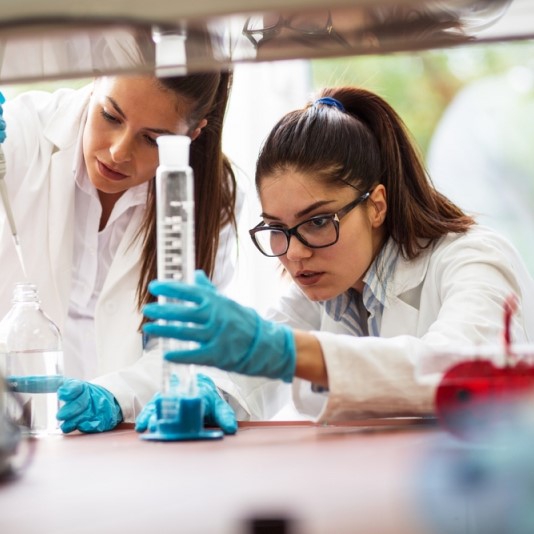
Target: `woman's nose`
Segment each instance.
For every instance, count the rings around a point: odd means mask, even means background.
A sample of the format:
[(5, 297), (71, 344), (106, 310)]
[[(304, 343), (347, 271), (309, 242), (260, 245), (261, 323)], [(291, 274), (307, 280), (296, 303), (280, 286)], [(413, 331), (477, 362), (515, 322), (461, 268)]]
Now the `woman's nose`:
[(286, 253), (286, 258), (290, 261), (299, 261), (303, 259), (309, 258), (313, 253), (312, 249), (304, 244), (300, 241), (293, 235), (290, 237), (288, 249)]
[(133, 141), (130, 136), (126, 133), (122, 133), (116, 136), (113, 140), (110, 147), (110, 153), (112, 158), (114, 162), (118, 163), (127, 161), (131, 160), (132, 154), (132, 145)]

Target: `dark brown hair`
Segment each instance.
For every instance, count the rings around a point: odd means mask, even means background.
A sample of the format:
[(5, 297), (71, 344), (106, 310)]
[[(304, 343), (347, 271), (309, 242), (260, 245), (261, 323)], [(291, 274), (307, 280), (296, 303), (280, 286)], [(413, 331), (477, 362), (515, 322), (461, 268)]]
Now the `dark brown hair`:
[(256, 168), (256, 184), (258, 188), (265, 177), (291, 169), (315, 178), (352, 186), (363, 194), (378, 184), (385, 185), (388, 205), (385, 226), (387, 236), (391, 236), (399, 246), (404, 257), (411, 259), (416, 257), (422, 249), (449, 232), (463, 233), (473, 224), (474, 220), (438, 191), (434, 187), (422, 163), (422, 159), (403, 122), (390, 105), (377, 95), (361, 88), (342, 87), (324, 89), (319, 96), (334, 98), (342, 104), (344, 111), (327, 104), (313, 104), (304, 109), (288, 113), (274, 127), (261, 149)]
[[(235, 214), (236, 188), (235, 177), (229, 162), (222, 152), (222, 127), (232, 81), (232, 72), (210, 72), (158, 79), (158, 83), (165, 88), (174, 92), (187, 103), (188, 113), (187, 118), (191, 134), (202, 119), (207, 119), (207, 125), (191, 144), (190, 162), (194, 175), (195, 197), (195, 240), (196, 268), (202, 269), (211, 277), (213, 273), (221, 228), (228, 223), (236, 227)], [(157, 276), (155, 180), (149, 183), (147, 210), (139, 234), (143, 241), (143, 252), (141, 274), (137, 290), (138, 305), (140, 309), (146, 303), (153, 299), (147, 290), (148, 283)]]

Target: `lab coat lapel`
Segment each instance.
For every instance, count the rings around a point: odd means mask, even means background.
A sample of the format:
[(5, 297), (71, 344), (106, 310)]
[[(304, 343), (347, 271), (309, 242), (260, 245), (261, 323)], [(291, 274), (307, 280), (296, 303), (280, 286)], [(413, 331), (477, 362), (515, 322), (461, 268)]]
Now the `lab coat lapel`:
[(123, 236), (111, 265), (101, 293), (101, 300), (125, 277), (129, 275), (132, 270), (140, 266), (142, 257), (142, 238), (136, 237), (139, 230), (145, 210), (145, 206), (137, 206), (127, 227)]
[(431, 250), (425, 250), (416, 260), (407, 260), (401, 256), (399, 260), (392, 280), (388, 282), (388, 287), (392, 289), (383, 312), (380, 337), (391, 337), (399, 335), (413, 335), (417, 334), (419, 319), (421, 289), (427, 272), (431, 254)]
[(72, 265), (72, 254), (74, 234), (74, 190), (75, 184), (72, 166), (72, 151), (68, 150), (54, 153), (50, 165), (50, 172), (54, 179), (50, 180), (49, 213), (49, 226), (50, 230), (49, 243), (50, 257), (53, 263), (59, 266), (55, 274), (57, 280), (63, 282), (67, 274), (69, 279)]
[(406, 303), (400, 297), (396, 296), (391, 299), (389, 307), (385, 308), (383, 313), (382, 322), (380, 333), (381, 337), (389, 338), (400, 335), (413, 335), (417, 330), (417, 326), (419, 318), (419, 310)]
[(52, 268), (52, 277), (59, 300), (57, 304), (65, 315), (67, 311), (64, 307), (69, 301), (72, 275), (72, 263), (74, 232), (75, 178), (75, 157), (79, 139), (86, 120), (88, 103), (93, 86), (89, 85), (79, 91), (85, 97), (81, 99), (76, 93), (72, 93), (72, 99), (57, 109), (49, 121), (44, 131), (45, 136), (53, 146), (50, 164), (49, 199), (49, 251)]
[(52, 265), (52, 278), (61, 303), (68, 302), (71, 283), (74, 230), (74, 199), (75, 183), (72, 166), (73, 154), (71, 150), (57, 152), (51, 157), (50, 172), (53, 179), (50, 180), (49, 213), (49, 247), (50, 261)]

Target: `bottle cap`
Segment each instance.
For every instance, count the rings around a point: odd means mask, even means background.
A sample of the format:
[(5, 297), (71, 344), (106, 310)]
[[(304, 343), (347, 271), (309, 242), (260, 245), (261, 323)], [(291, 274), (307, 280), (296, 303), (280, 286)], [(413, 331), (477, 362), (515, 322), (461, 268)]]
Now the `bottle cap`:
[(178, 135), (163, 135), (158, 137), (157, 138), (159, 157), (159, 164), (162, 166), (184, 168), (189, 165), (189, 149), (191, 140), (188, 136)]

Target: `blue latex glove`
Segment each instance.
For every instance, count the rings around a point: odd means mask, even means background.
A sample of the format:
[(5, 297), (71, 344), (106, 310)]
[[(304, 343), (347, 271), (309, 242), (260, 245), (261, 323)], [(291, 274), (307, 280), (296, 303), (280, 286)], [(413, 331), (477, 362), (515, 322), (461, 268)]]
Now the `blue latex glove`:
[(166, 324), (146, 323), (143, 328), (146, 334), (197, 342), (198, 346), (191, 349), (175, 350), (165, 353), (166, 360), (178, 363), (192, 363), (219, 367), (226, 370), (254, 376), (262, 376), (291, 382), (295, 373), (296, 355), (294, 336), (289, 327), (264, 320), (253, 309), (245, 307), (217, 293), (215, 288), (202, 271), (196, 271), (194, 285), (173, 281), (151, 281), (148, 289), (153, 295), (177, 299), (181, 302), (153, 303), (144, 306), (144, 316), (154, 320), (162, 319), (171, 322)]
[(77, 430), (87, 433), (95, 433), (111, 430), (123, 420), (121, 409), (111, 392), (101, 386), (75, 379), (66, 379), (57, 391), (59, 400), (65, 403), (57, 413), (57, 420), (64, 421), (61, 425), (61, 429), (65, 434)]
[(3, 108), (2, 104), (5, 102), (5, 98), (1, 92), (0, 93), (0, 143), (4, 142), (6, 138), (6, 124), (3, 118)]
[[(201, 374), (197, 374), (198, 395), (202, 400), (204, 412), (204, 420), (207, 425), (212, 426), (217, 425), (222, 429), (225, 434), (235, 434), (237, 430), (237, 420), (233, 409), (219, 394), (213, 381), (208, 377)], [(158, 392), (145, 406), (139, 415), (136, 419), (135, 428), (136, 432), (144, 432), (147, 428), (152, 431), (155, 426), (156, 406), (155, 401), (162, 395)]]

